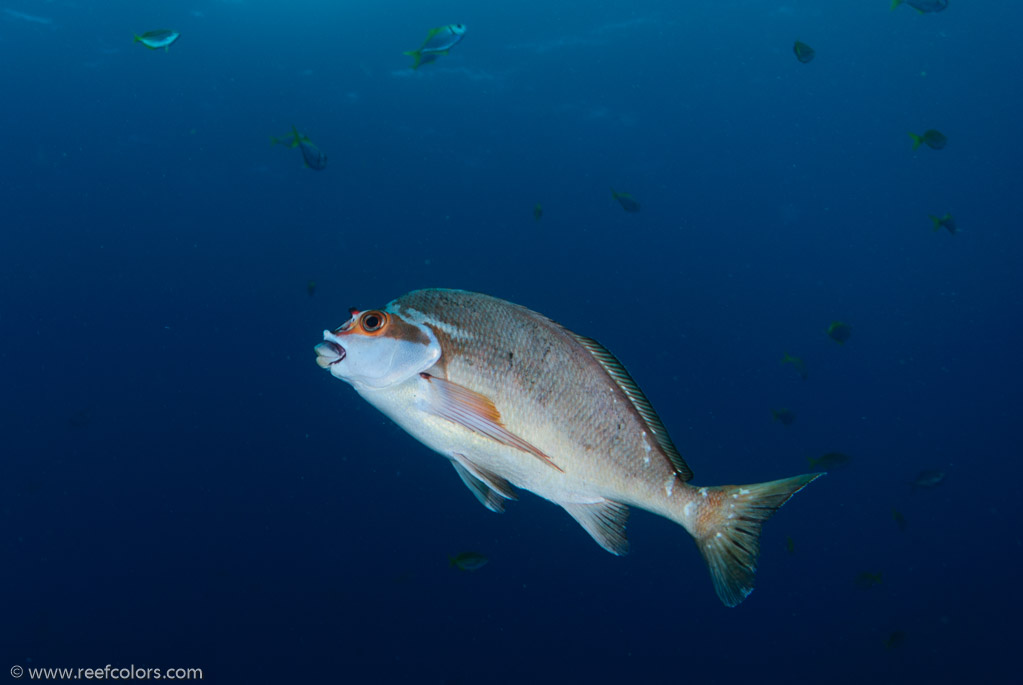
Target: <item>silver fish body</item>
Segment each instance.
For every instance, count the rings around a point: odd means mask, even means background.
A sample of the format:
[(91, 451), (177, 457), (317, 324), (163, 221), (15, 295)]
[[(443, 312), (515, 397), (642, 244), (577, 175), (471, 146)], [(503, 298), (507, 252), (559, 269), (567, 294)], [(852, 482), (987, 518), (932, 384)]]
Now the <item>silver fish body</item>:
[(631, 505), (679, 522), (692, 534), (709, 565), (715, 588), (723, 602), (734, 607), (752, 591), (761, 525), (781, 504), (820, 474), (745, 486), (695, 487), (687, 483), (693, 476), (648, 400), (618, 360), (594, 340), (573, 333), (539, 313), (490, 296), (455, 290), (430, 289), (411, 292), (389, 303), (383, 310), (352, 311), (352, 318), (336, 330), (324, 332), (324, 342), (316, 347), (319, 363), (424, 444), (451, 460), (459, 476), (485, 507), (499, 512), (520, 487), (563, 506), (607, 551), (623, 555), (629, 548), (624, 528)]

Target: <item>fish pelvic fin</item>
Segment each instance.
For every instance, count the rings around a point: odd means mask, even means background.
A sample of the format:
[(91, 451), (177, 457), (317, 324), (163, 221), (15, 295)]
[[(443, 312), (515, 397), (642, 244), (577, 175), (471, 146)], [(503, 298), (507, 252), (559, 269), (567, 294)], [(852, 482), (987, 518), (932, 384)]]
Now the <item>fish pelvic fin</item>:
[(485, 469), (474, 464), (462, 455), (455, 453), (452, 457), (452, 463), (462, 482), (466, 485), (481, 504), (491, 511), (498, 513), (503, 513), (505, 509), (505, 500), (517, 500), (514, 489), (507, 480)]
[(698, 488), (698, 510), (693, 514), (691, 530), (701, 553), (708, 566), (716, 593), (725, 606), (735, 607), (753, 591), (759, 551), (759, 539), (763, 524), (791, 497), (823, 474), (812, 473), (789, 478), (751, 485)]
[(923, 142), (923, 137), (911, 132), (907, 134), (913, 139), (913, 145), (912, 149), (917, 150)]

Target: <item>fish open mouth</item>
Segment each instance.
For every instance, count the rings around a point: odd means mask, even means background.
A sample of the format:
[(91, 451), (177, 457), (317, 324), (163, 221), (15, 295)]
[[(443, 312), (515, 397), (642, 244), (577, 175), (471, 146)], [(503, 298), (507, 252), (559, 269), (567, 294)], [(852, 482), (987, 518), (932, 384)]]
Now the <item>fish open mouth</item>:
[(322, 368), (327, 368), (343, 360), (346, 356), (346, 350), (340, 345), (332, 341), (325, 341), (315, 346), (314, 349), (317, 355), (316, 363)]

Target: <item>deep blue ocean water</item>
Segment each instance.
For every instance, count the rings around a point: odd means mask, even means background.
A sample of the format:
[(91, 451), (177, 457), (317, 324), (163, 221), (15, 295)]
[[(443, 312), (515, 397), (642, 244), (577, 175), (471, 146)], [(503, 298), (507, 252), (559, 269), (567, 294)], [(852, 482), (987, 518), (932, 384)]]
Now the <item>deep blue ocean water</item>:
[[(0, 4), (4, 150), (0, 171), (0, 402), (0, 680), (10, 667), (192, 667), (222, 683), (491, 682), (1012, 682), (1017, 660), (1020, 556), (1021, 287), (1020, 8), (1017, 3), (952, 0), (946, 12), (923, 15), (883, 0), (553, 2), (91, 1), (3, 0)], [(808, 472), (807, 458), (838, 450), (853, 459), (801, 492), (765, 526), (757, 590), (737, 609), (722, 607), (691, 538), (672, 522), (635, 510), (629, 528), (633, 553), (619, 559), (601, 550), (562, 510), (525, 492), (501, 517), (481, 508), (448, 466), (315, 364), (312, 347), (354, 307), (372, 308), (420, 287), (468, 288), (519, 302), (609, 346), (646, 391), (702, 485), (755, 482)], [(412, 72), (408, 56), (432, 26), (464, 22), (467, 36), (449, 55)], [(295, 125), (330, 157), (325, 171), (304, 169), (299, 151), (269, 144)], [(132, 35), (161, 27), (182, 32), (167, 53), (132, 44)], [(949, 136), (945, 150), (913, 149), (907, 132), (934, 128)], [(449, 568), (448, 555), (482, 551), (491, 563), (473, 574)], [(928, 214), (953, 213), (961, 233), (932, 232)], [(611, 197), (610, 187), (633, 194), (643, 209), (629, 215)], [(935, 489), (909, 486), (925, 468), (947, 474)], [(816, 60), (801, 65), (791, 51), (796, 38), (816, 48)], [(835, 319), (853, 326), (844, 346), (825, 334)], [(780, 361), (786, 352), (806, 360), (807, 380)], [(790, 427), (771, 420), (781, 406), (797, 412)], [(882, 574), (881, 584), (860, 588), (861, 572)]]

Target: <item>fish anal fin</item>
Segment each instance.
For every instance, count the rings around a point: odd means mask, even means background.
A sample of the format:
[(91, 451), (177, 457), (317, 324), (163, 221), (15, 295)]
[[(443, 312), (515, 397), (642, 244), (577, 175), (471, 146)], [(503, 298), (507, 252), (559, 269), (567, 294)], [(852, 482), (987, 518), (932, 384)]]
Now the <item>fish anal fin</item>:
[(500, 413), (493, 401), (483, 395), (458, 384), (426, 373), (420, 373), (421, 378), (428, 381), (433, 393), (428, 409), (437, 415), (505, 445), (516, 448), (531, 454), (559, 471), (563, 471), (550, 457), (527, 441), (508, 430), (502, 422)]
[(629, 544), (625, 530), (629, 512), (627, 505), (606, 499), (602, 499), (592, 503), (574, 503), (558, 502), (591, 536), (601, 547), (613, 554), (621, 556), (629, 552)]
[(693, 473), (671, 440), (666, 428), (650, 402), (619, 360), (601, 344), (594, 339), (572, 333), (572, 335), (596, 360), (628, 398), (670, 461), (678, 476), (684, 481), (692, 480)]
[(460, 478), (479, 501), (488, 509), (497, 513), (502, 513), (505, 509), (505, 501), (518, 499), (514, 490), (508, 481), (497, 475), (472, 463), (461, 454), (452, 454), (452, 464)]

